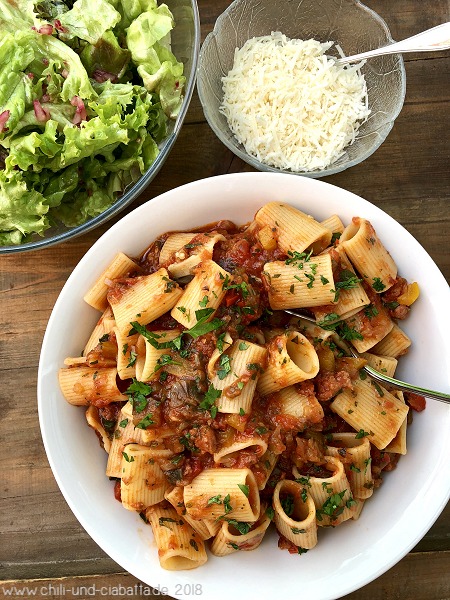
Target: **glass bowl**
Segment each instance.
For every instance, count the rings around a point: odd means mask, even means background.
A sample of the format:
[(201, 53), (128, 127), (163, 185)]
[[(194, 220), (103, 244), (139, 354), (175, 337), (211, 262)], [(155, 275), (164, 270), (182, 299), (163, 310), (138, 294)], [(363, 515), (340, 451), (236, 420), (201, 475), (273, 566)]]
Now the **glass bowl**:
[(200, 44), (200, 23), (198, 9), (196, 0), (166, 0), (165, 2), (174, 16), (175, 26), (171, 33), (171, 49), (178, 60), (184, 64), (184, 72), (186, 79), (185, 92), (183, 102), (176, 120), (169, 124), (168, 136), (159, 145), (159, 153), (156, 159), (149, 169), (106, 210), (100, 214), (75, 227), (69, 228), (62, 224), (54, 225), (46, 231), (43, 236), (33, 235), (30, 241), (19, 245), (9, 246), (0, 246), (0, 254), (8, 254), (34, 250), (51, 246), (68, 240), (93, 229), (106, 222), (136, 199), (154, 178), (165, 161), (180, 131), (187, 112), (195, 85), (197, 67)]
[[(362, 124), (353, 144), (348, 146), (343, 155), (326, 169), (302, 172), (278, 169), (262, 163), (255, 157), (247, 153), (243, 145), (238, 142), (228, 125), (226, 117), (219, 111), (223, 96), (222, 79), (229, 71), (233, 64), (235, 48), (241, 48), (248, 39), (259, 36), (269, 35), (278, 30), (289, 38), (306, 39), (312, 38), (322, 42), (333, 41), (340, 46), (347, 56), (390, 44), (393, 40), (386, 24), (380, 16), (357, 0), (236, 0), (217, 20), (213, 32), (207, 36), (200, 52), (197, 82), (199, 96), (207, 121), (220, 140), (241, 159), (260, 171), (292, 173), (314, 178), (324, 177), (344, 170), (361, 162), (371, 155), (385, 140), (403, 106), (406, 88), (406, 78), (402, 56), (397, 54), (370, 59), (361, 69), (367, 84), (369, 106), (371, 113), (366, 122)], [(331, 55), (339, 56), (333, 46), (327, 53)]]

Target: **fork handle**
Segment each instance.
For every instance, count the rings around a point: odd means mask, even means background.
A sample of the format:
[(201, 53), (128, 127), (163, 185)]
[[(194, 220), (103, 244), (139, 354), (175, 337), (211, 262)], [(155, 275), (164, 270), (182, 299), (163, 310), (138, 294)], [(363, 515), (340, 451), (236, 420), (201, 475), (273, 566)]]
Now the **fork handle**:
[(419, 387), (381, 374), (370, 366), (366, 365), (364, 369), (370, 376), (373, 379), (381, 383), (384, 383), (392, 386), (402, 391), (411, 392), (449, 404), (450, 404), (450, 394), (447, 394), (440, 392)]
[(440, 51), (450, 48), (450, 22), (447, 22), (410, 37), (404, 40), (373, 50), (347, 57), (340, 58), (336, 62), (340, 64), (344, 64), (382, 55), (398, 53), (433, 51)]

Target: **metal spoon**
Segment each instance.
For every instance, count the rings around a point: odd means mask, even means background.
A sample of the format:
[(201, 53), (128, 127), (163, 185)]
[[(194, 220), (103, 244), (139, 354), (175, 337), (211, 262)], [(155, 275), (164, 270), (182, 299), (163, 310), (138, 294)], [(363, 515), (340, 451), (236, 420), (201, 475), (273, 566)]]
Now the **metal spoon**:
[(410, 37), (402, 41), (393, 43), (384, 47), (351, 56), (340, 58), (336, 60), (336, 64), (345, 64), (383, 55), (399, 53), (439, 51), (450, 49), (450, 22), (447, 22)]
[[(378, 382), (383, 383), (392, 388), (398, 389), (402, 391), (411, 392), (446, 403), (450, 404), (450, 394), (448, 394), (419, 387), (387, 376), (377, 371), (368, 365), (364, 365), (363, 369), (371, 378)], [(348, 355), (352, 355), (356, 358), (360, 358), (359, 353), (335, 333), (337, 339), (336, 344), (340, 346)], [(285, 309), (284, 312), (311, 322), (320, 327), (314, 318), (299, 311)]]

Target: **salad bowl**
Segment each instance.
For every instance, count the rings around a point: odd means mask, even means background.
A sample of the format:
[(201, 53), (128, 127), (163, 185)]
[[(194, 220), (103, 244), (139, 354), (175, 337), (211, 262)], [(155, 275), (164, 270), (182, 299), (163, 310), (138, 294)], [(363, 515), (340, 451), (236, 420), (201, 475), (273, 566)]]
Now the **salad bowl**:
[(0, 98), (0, 253), (12, 253), (43, 248), (65, 241), (99, 226), (130, 204), (154, 178), (166, 159), (180, 131), (193, 93), (200, 40), (200, 28), (197, 4), (194, 0), (168, 0), (167, 4), (158, 5), (156, 0), (139, 3), (123, 0), (113, 5), (104, 0), (94, 3), (78, 0), (74, 3), (24, 3), (20, 5), (0, 0), (0, 81), (4, 81)]

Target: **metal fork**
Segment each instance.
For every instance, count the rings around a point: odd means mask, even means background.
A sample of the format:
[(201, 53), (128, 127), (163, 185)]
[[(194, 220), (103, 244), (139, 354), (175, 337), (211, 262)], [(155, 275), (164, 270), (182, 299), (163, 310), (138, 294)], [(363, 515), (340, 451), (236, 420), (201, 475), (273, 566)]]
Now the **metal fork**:
[[(363, 369), (372, 379), (389, 387), (403, 391), (414, 393), (449, 404), (450, 404), (450, 394), (419, 387), (387, 376), (377, 371), (369, 365), (365, 365)], [(335, 332), (337, 341), (336, 344), (345, 351), (347, 355), (350, 355), (356, 358), (360, 358), (360, 354)], [(299, 311), (285, 309), (284, 312), (311, 322), (317, 326), (320, 327), (314, 318)]]

